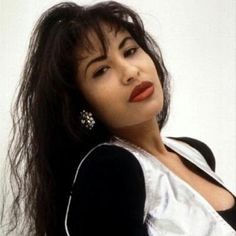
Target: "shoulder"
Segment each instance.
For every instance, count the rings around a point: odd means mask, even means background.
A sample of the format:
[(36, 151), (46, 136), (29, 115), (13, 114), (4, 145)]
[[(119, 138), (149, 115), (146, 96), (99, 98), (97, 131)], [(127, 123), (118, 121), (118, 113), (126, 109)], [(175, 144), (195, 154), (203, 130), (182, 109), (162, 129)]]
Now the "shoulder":
[(197, 139), (188, 137), (167, 137), (169, 138), (177, 140), (184, 142), (188, 144), (199, 151), (203, 156), (212, 170), (215, 171), (216, 164), (215, 163), (215, 158), (213, 153), (209, 146), (205, 143)]
[(141, 170), (141, 166), (136, 158), (132, 153), (125, 149), (121, 147), (115, 145), (109, 144), (101, 144), (94, 148), (85, 156), (80, 165), (81, 170), (86, 171), (90, 171), (96, 169), (103, 169), (107, 171), (108, 171), (112, 168), (113, 172), (115, 170), (128, 170), (130, 171), (134, 169), (135, 170)]
[(125, 186), (130, 186), (135, 185), (144, 186), (144, 176), (142, 168), (139, 162), (133, 154), (125, 149), (121, 147), (115, 145), (107, 144), (102, 144), (92, 149), (84, 158), (81, 162), (77, 169), (74, 179), (73, 187), (72, 192), (76, 191), (76, 189), (80, 188), (84, 189), (88, 184), (91, 186), (106, 186), (106, 188), (113, 188), (115, 185), (117, 190), (122, 188)]

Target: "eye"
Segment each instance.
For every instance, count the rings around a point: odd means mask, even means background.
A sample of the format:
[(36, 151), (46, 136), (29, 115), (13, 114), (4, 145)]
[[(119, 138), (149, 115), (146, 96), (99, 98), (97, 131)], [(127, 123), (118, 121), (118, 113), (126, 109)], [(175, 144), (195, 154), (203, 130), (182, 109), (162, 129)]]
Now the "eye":
[(95, 72), (93, 75), (93, 78), (99, 77), (103, 75), (109, 68), (108, 66), (104, 66), (100, 68), (96, 71)]
[(131, 48), (125, 51), (124, 54), (125, 57), (128, 57), (135, 54), (138, 49), (138, 47), (134, 47), (132, 48)]

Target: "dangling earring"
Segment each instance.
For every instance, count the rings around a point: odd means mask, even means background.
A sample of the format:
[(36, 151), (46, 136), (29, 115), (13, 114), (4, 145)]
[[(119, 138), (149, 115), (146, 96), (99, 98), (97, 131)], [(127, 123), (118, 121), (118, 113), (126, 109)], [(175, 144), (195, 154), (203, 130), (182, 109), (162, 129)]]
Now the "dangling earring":
[(80, 114), (81, 118), (80, 116), (82, 126), (83, 126), (89, 129), (90, 130), (94, 127), (95, 123), (95, 121), (93, 117), (91, 112), (88, 112), (84, 110), (80, 112)]

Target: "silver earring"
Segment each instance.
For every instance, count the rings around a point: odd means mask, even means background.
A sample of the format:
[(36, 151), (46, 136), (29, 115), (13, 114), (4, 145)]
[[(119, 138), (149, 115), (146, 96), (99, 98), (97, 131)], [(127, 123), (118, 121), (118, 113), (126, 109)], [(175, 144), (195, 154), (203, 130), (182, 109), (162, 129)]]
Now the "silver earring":
[(95, 121), (93, 117), (91, 112), (88, 112), (84, 110), (80, 112), (80, 114), (81, 118), (80, 116), (82, 126), (83, 126), (89, 129), (90, 130), (94, 127), (95, 123)]

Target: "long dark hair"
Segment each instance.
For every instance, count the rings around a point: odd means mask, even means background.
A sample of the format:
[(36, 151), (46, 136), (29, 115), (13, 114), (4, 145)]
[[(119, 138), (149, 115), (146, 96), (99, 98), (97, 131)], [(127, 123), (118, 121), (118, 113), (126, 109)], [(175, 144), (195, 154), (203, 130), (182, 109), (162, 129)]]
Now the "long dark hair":
[(164, 91), (164, 105), (161, 113), (157, 115), (157, 121), (161, 130), (167, 120), (169, 108), (169, 76), (162, 59), (161, 51), (156, 43), (146, 31), (140, 18), (133, 10), (119, 3), (111, 1), (112, 2), (103, 2), (90, 6), (79, 6), (74, 3), (66, 2), (55, 5), (44, 13), (37, 23), (32, 35), (26, 61), (21, 80), (18, 94), (13, 111), (13, 134), (10, 143), (8, 155), (11, 168), (11, 180), (14, 200), (11, 209), (11, 219), (9, 232), (14, 231), (23, 211), (24, 217), (23, 227), (29, 235), (60, 235), (63, 225), (66, 202), (70, 189), (74, 172), (78, 164), (86, 151), (97, 143), (107, 141), (111, 136), (110, 132), (102, 122), (98, 121), (91, 132), (82, 127), (79, 121), (79, 112), (88, 105), (78, 89), (75, 79), (77, 75), (78, 59), (78, 49), (89, 49), (92, 44), (89, 40), (88, 33), (92, 29), (97, 35), (105, 51), (107, 47), (101, 22), (106, 23), (117, 29), (126, 29), (136, 41), (150, 56), (154, 62)]

